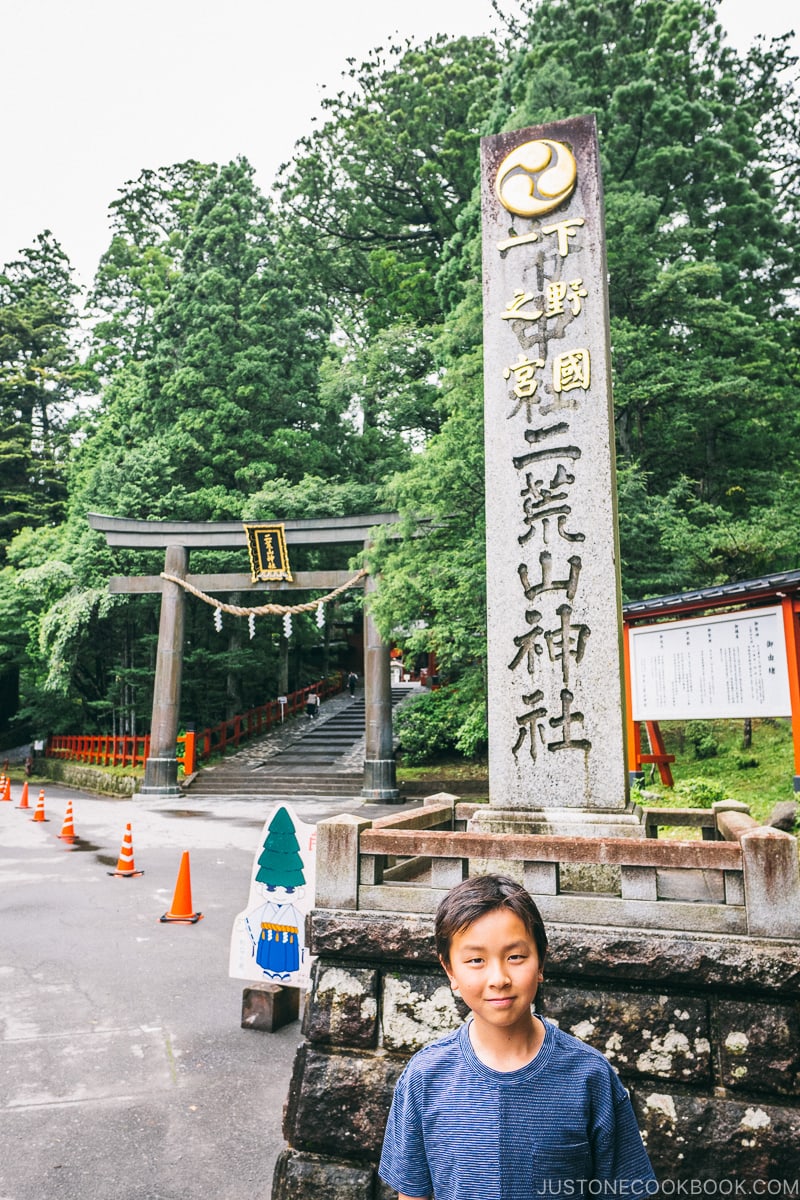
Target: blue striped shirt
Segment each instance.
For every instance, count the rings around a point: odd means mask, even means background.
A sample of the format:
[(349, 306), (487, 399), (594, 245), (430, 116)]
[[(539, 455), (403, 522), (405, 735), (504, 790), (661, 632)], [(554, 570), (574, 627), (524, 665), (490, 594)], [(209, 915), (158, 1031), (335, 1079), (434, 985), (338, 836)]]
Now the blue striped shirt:
[(435, 1200), (529, 1200), (540, 1197), (623, 1196), (627, 1198), (652, 1196), (657, 1188), (627, 1093), (603, 1054), (545, 1021), (545, 1039), (534, 1060), (516, 1071), (500, 1073), (483, 1064), (474, 1053), (466, 1024), (418, 1052), (408, 1063), (397, 1084), (387, 1126), (378, 1174), (391, 1187), (411, 1197), (435, 1196)]

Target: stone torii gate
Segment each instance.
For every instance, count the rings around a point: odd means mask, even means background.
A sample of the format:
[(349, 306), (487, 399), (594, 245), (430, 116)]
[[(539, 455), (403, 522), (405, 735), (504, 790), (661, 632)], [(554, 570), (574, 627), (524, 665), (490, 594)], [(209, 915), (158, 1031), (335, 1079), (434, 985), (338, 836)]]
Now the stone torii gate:
[[(109, 546), (143, 550), (165, 548), (165, 572), (206, 593), (306, 590), (332, 591), (348, 582), (352, 574), (345, 571), (294, 572), (293, 581), (252, 581), (250, 573), (188, 575), (190, 549), (246, 549), (247, 539), (242, 522), (160, 522), (87, 514), (90, 526), (104, 535)], [(183, 658), (185, 591), (181, 585), (158, 576), (112, 577), (108, 591), (118, 594), (162, 594), (154, 686), (150, 750), (140, 795), (178, 796), (176, 746)], [(366, 741), (362, 798), (390, 803), (398, 798), (393, 747), (389, 649), (365, 606), (364, 615), (364, 663), (366, 719)], [(398, 522), (397, 513), (372, 514), (366, 516), (282, 521), (287, 546), (333, 544), (368, 545), (373, 527)], [(368, 592), (374, 588), (374, 580), (368, 574), (359, 585)]]

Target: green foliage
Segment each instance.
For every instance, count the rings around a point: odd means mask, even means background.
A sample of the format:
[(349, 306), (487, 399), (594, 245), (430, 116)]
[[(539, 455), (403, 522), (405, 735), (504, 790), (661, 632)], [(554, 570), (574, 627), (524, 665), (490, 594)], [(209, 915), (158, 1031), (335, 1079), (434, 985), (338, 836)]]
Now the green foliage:
[(114, 597), (109, 596), (105, 589), (73, 590), (49, 608), (40, 625), (39, 633), (41, 654), (48, 660), (49, 668), (45, 683), (47, 690), (67, 694), (77, 665), (81, 644), (90, 637), (97, 622), (108, 615), (114, 603)]
[(633, 597), (739, 578), (795, 565), (800, 551), (795, 522), (783, 522), (776, 498), (797, 485), (797, 371), (789, 347), (795, 320), (787, 303), (797, 275), (796, 210), (796, 140), (798, 101), (786, 39), (758, 45), (741, 59), (724, 41), (713, 0), (623, 0), (600, 4), (545, 0), (523, 6), (527, 25), (499, 89), (491, 125), (508, 129), (590, 111), (598, 120), (606, 204), (616, 422), (621, 473), (620, 500), (625, 594)]
[(460, 721), (454, 748), (466, 758), (474, 759), (485, 755), (488, 748), (488, 719), (483, 680), (470, 679), (466, 675), (460, 682), (459, 694), (462, 698), (461, 704), (468, 708), (467, 715)]
[[(357, 423), (362, 437), (358, 440), (374, 451), (380, 447), (388, 467), (403, 468), (410, 448), (419, 449), (430, 435), (439, 431), (443, 415), (440, 409), (436, 368), (434, 332), (408, 321), (399, 321), (372, 335), (366, 344), (351, 343), (349, 348), (338, 353), (335, 367), (331, 361), (331, 385), (335, 374), (339, 387), (345, 389), (351, 408), (358, 412)], [(362, 458), (367, 469), (374, 467), (368, 450), (365, 454), (361, 445)]]
[[(277, 224), (266, 200), (256, 189), (250, 164), (241, 159), (218, 169), (188, 164), (147, 177), (146, 204), (137, 205), (126, 195), (125, 221), (131, 238), (143, 238), (148, 251), (170, 253), (170, 274), (162, 288), (126, 275), (126, 293), (134, 308), (115, 309), (121, 324), (105, 334), (112, 340), (118, 365), (75, 471), (74, 494), (87, 508), (132, 516), (226, 519), (239, 517), (247, 494), (269, 479), (285, 476), (296, 482), (309, 470), (336, 472), (341, 441), (339, 414), (320, 406), (317, 380), (329, 322), (323, 307), (310, 301), (303, 282), (277, 252)], [(145, 342), (126, 341), (126, 333), (150, 308), (154, 312)], [(197, 202), (189, 215), (189, 198)]]
[(412, 765), (456, 751), (468, 758), (474, 758), (485, 751), (488, 739), (485, 702), (481, 680), (468, 673), (457, 684), (447, 685), (437, 690), (425, 693), (402, 707), (396, 718), (396, 729), (400, 739), (404, 763)]
[(324, 124), (297, 144), (294, 160), (283, 168), (279, 179), (287, 237), (301, 269), (326, 296), (337, 325), (337, 346), (323, 370), (323, 395), (343, 395), (358, 436), (351, 444), (349, 466), (360, 478), (379, 482), (413, 464), (412, 453), (440, 430), (445, 417), (440, 398), (440, 363), (435, 344), (444, 312), (436, 281), (441, 257), (477, 182), (479, 127), (492, 96), (500, 65), (497, 47), (487, 38), (448, 39), (439, 35), (420, 46), (404, 45), (375, 50), (362, 64), (350, 59), (342, 90), (324, 99)]
[(742, 59), (725, 43), (714, 0), (617, 0), (601, 3), (542, 0), (524, 5), (527, 27), (498, 93), (492, 124), (508, 128), (593, 111), (598, 119), (606, 191), (613, 314), (638, 321), (642, 305), (661, 293), (661, 271), (692, 271), (697, 264), (714, 264), (727, 302), (759, 314), (766, 299), (777, 299), (793, 286), (794, 246), (782, 222), (798, 201), (784, 186), (796, 172), (797, 97), (789, 70), (793, 65), (787, 38), (757, 47)]
[(83, 392), (94, 389), (94, 375), (81, 364), (74, 342), (79, 318), (74, 301), (78, 291), (67, 256), (49, 230), (44, 232), (11, 263), (0, 269), (0, 562), (14, 533), (25, 526), (35, 526), (57, 521), (63, 512), (65, 498), (64, 467), (69, 450), (68, 429), (69, 411)]
[(87, 306), (93, 320), (91, 365), (108, 380), (130, 362), (141, 361), (153, 350), (157, 334), (156, 313), (179, 274), (185, 242), (193, 225), (195, 210), (218, 168), (192, 160), (155, 170), (143, 170), (137, 179), (126, 182), (108, 209), (113, 239), (101, 258)]
[(454, 749), (455, 742), (448, 689), (440, 689), (421, 696), (404, 707), (395, 717), (395, 731), (400, 739), (400, 746), (404, 761), (413, 765)]
[(705, 779), (689, 779), (683, 780), (676, 785), (675, 792), (681, 803), (688, 807), (703, 808), (711, 808), (714, 803), (724, 800), (726, 796), (724, 787), (718, 783)]
[[(348, 405), (346, 396), (320, 400), (319, 367), (327, 346), (328, 314), (277, 247), (278, 225), (268, 203), (255, 187), (250, 166), (243, 159), (220, 168), (191, 163), (148, 173), (127, 186), (113, 208), (115, 238), (101, 265), (92, 299), (95, 313), (93, 364), (107, 379), (101, 405), (84, 420), (84, 437), (69, 466), (70, 514), (43, 562), (24, 563), (28, 542), (13, 548), (18, 561), (13, 587), (25, 600), (24, 632), (14, 643), (15, 660), (23, 666), (23, 707), (39, 729), (62, 725), (48, 698), (66, 694), (81, 705), (77, 728), (110, 727), (133, 732), (149, 719), (158, 615), (158, 597), (120, 598), (112, 602), (105, 592), (109, 575), (162, 570), (163, 556), (112, 551), (86, 527), (86, 511), (161, 519), (237, 519), (265, 486), (278, 506), (296, 486), (298, 516), (326, 501), (332, 513), (374, 506), (374, 487), (347, 482), (346, 441), (354, 435), (334, 404)], [(209, 609), (189, 600), (183, 702), (186, 718), (213, 725), (233, 710), (258, 704), (277, 690), (279, 622), (260, 621), (252, 644), (242, 620), (227, 620), (222, 635), (215, 634)], [(319, 631), (311, 618), (297, 621), (290, 670), (293, 685), (320, 674)], [(219, 570), (221, 556), (194, 554), (193, 568)], [(303, 487), (305, 475), (315, 470), (314, 482)], [(342, 484), (330, 482), (342, 470)]]
[(492, 96), (499, 69), (498, 52), (490, 40), (438, 36), (417, 47), (410, 44), (375, 50), (362, 64), (350, 59), (342, 90), (323, 99), (324, 124), (298, 142), (292, 162), (282, 168), (278, 184), (293, 221), (293, 241), (314, 259), (316, 272), (344, 330), (374, 333), (397, 321), (425, 326), (438, 320), (440, 309), (434, 286), (436, 264), (445, 242), (455, 232), (458, 215), (477, 182), (479, 127)]
[(379, 536), (368, 558), (384, 577), (373, 603), (374, 616), (385, 636), (398, 638), (408, 653), (434, 652), (444, 677), (453, 677), (468, 668), (478, 670), (485, 657), (485, 597), (482, 367), (479, 337), (480, 313), (471, 296), (460, 308), (437, 345), (437, 354), (444, 365), (441, 404), (448, 416), (439, 434), (431, 438), (424, 454), (418, 457), (406, 473), (391, 479), (384, 492), (387, 505), (402, 512), (404, 539)]
[(759, 758), (753, 755), (738, 754), (734, 759), (737, 770), (746, 770), (758, 768), (760, 764)]
[[(656, 778), (647, 783), (647, 790), (658, 792), (658, 804), (682, 806), (686, 802), (678, 788), (685, 780), (700, 779), (712, 783), (723, 792), (723, 798), (730, 798), (746, 803), (757, 822), (766, 822), (775, 804), (793, 797), (793, 778), (794, 770), (791, 725), (788, 720), (754, 719), (752, 723), (752, 752), (742, 755), (742, 724), (740, 720), (717, 720), (705, 722), (718, 745), (718, 755), (699, 761), (685, 738), (685, 722), (662, 722), (661, 729), (667, 751), (677, 758), (671, 769), (676, 783), (675, 789), (665, 788)], [(757, 757), (759, 766), (750, 769), (741, 769), (739, 759)]]
[[(795, 567), (800, 549), (796, 523), (798, 378), (796, 353), (787, 354), (797, 326), (786, 300), (798, 265), (793, 216), (796, 198), (784, 184), (793, 174), (797, 100), (785, 70), (792, 65), (784, 41), (740, 58), (724, 44), (711, 0), (619, 0), (601, 5), (544, 0), (525, 6), (485, 130), (511, 129), (590, 111), (598, 120), (605, 186), (619, 467), (623, 587), (631, 599)], [(407, 653), (435, 650), (447, 678), (482, 662), (484, 651), (482, 387), (480, 377), (480, 249), (478, 204), (472, 199), (462, 209), (442, 254), (436, 282), (446, 321), (435, 347), (444, 422), (409, 471), (389, 482), (384, 496), (404, 514), (408, 534), (421, 523), (422, 534), (397, 545), (384, 538), (370, 556), (384, 579), (372, 609), (384, 634), (399, 639)], [(707, 735), (698, 742), (698, 755), (714, 752)]]
[(249, 164), (241, 160), (222, 168), (197, 207), (193, 228), (186, 243), (181, 274), (158, 313), (159, 335), (144, 370), (145, 408), (153, 439), (165, 448), (181, 472), (172, 489), (176, 502), (179, 489), (187, 498), (199, 488), (226, 488), (231, 516), (243, 503), (238, 474), (245, 461), (252, 480), (255, 461), (265, 480), (283, 474), (297, 480), (313, 465), (336, 471), (335, 444), (322, 436), (326, 418), (317, 405), (317, 373), (328, 327), (325, 311), (309, 303), (287, 264), (277, 261), (274, 223), (266, 202), (255, 189)]
[(248, 499), (243, 514), (244, 520), (275, 520), (286, 518), (329, 517), (355, 515), (376, 510), (375, 486), (354, 481), (334, 482), (317, 475), (307, 474), (296, 485), (282, 476), (270, 481)]
[(718, 751), (718, 746), (713, 733), (713, 729), (707, 721), (693, 721), (687, 723), (685, 730), (685, 738), (693, 748), (694, 754), (697, 759), (705, 759), (715, 757)]
[[(786, 356), (796, 325), (786, 302), (798, 251), (791, 235), (795, 199), (783, 185), (791, 174), (797, 98), (784, 72), (791, 65), (784, 42), (740, 58), (722, 42), (713, 4), (704, 0), (624, 0), (600, 5), (545, 0), (525, 6), (486, 130), (511, 129), (590, 111), (597, 115), (605, 183), (618, 449), (623, 588), (630, 599), (795, 567), (800, 551), (796, 520), (798, 379), (795, 356)], [(451, 309), (437, 345), (445, 423), (409, 472), (387, 485), (387, 501), (405, 513), (408, 533), (421, 518), (425, 535), (396, 546), (381, 543), (372, 554), (385, 579), (373, 609), (384, 634), (398, 636), (407, 651), (435, 650), (447, 675), (483, 657), (483, 517), (471, 506), (483, 475), (480, 379), (468, 375), (480, 349), (479, 212), (475, 201), (466, 204), (444, 253), (436, 285)], [(714, 752), (707, 736), (698, 743), (698, 755)]]
[(751, 578), (792, 567), (798, 560), (797, 531), (792, 515), (800, 499), (796, 477), (784, 477), (779, 492), (760, 501), (735, 484), (728, 489), (724, 504), (711, 504), (698, 499), (694, 484), (684, 476), (660, 495), (658, 475), (647, 476), (639, 465), (622, 460), (618, 467), (618, 486), (623, 580), (625, 599), (634, 599)]

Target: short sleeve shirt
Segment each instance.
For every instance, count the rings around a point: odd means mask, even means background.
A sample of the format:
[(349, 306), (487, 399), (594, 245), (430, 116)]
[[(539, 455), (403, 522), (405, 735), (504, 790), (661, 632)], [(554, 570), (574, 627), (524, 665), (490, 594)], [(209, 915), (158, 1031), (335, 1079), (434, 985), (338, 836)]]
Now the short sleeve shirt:
[(514, 1072), (498, 1072), (484, 1065), (473, 1052), (467, 1024), (417, 1053), (409, 1062), (397, 1084), (385, 1136), (379, 1174), (389, 1186), (411, 1197), (435, 1196), (435, 1200), (524, 1200), (552, 1196), (652, 1195), (658, 1190), (627, 1093), (604, 1055), (545, 1021), (545, 1040), (532, 1061)]

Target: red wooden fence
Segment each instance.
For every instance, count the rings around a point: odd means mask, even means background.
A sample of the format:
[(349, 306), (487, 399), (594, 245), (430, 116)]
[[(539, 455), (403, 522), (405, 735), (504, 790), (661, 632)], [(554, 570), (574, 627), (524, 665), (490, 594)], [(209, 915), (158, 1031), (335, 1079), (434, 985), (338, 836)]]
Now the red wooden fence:
[(48, 739), (45, 750), (46, 757), (58, 758), (104, 766), (138, 766), (143, 765), (149, 754), (150, 735), (136, 737), (128, 736), (115, 737), (103, 735), (53, 735)]
[[(266, 732), (283, 717), (293, 716), (304, 709), (309, 694), (314, 691), (323, 699), (341, 692), (344, 687), (344, 673), (338, 673), (287, 695), (283, 713), (277, 699), (233, 717), (213, 727), (180, 735), (177, 739), (177, 761), (183, 764), (185, 777), (197, 771), (198, 763), (231, 746), (237, 747), (246, 740)], [(106, 735), (53, 735), (46, 741), (45, 756), (103, 766), (144, 766), (150, 751), (150, 735), (113, 737)]]

